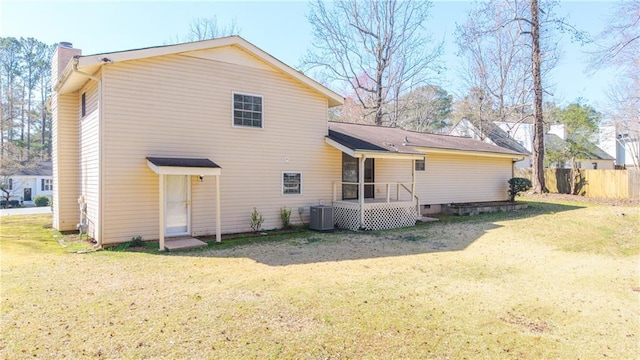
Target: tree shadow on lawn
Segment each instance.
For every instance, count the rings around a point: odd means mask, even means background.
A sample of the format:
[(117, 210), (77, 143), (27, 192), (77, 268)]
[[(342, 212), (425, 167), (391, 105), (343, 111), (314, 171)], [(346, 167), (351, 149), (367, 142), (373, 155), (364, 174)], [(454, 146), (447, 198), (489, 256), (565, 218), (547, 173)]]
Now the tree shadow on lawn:
[(413, 227), (381, 231), (362, 232), (340, 231), (325, 233), (308, 231), (290, 234), (225, 240), (221, 243), (210, 242), (208, 248), (184, 252), (168, 254), (174, 256), (226, 258), (249, 258), (259, 263), (271, 266), (281, 266), (369, 259), (457, 251), (462, 251), (488, 231), (503, 227), (495, 222), (528, 218), (541, 215), (573, 210), (581, 208), (576, 206), (539, 202), (529, 202), (529, 208), (517, 211), (488, 213), (471, 216), (440, 216), (439, 222), (425, 224), (421, 223)]

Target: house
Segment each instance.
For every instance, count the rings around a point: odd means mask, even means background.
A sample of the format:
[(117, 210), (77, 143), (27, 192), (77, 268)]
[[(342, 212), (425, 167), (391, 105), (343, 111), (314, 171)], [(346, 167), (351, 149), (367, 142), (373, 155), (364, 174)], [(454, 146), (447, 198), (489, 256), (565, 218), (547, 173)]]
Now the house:
[[(482, 140), (486, 142), (494, 144), (528, 155), (525, 159), (516, 163), (516, 168), (530, 168), (532, 164), (533, 124), (524, 122), (520, 123), (498, 122), (482, 122), (474, 121), (464, 118), (451, 129), (450, 134), (456, 136), (464, 136)], [(580, 169), (614, 169), (614, 158), (608, 154), (594, 143), (594, 144), (587, 159), (579, 159), (578, 164)], [(560, 149), (566, 146), (565, 139), (566, 135), (562, 124), (555, 124), (550, 126), (550, 131), (544, 135), (545, 141), (545, 148), (550, 149)], [(567, 163), (563, 164), (557, 164), (553, 163), (548, 167), (557, 168), (555, 167), (570, 168), (571, 164)]]
[(373, 229), (414, 225), (419, 209), (457, 201), (506, 200), (508, 179), (512, 176), (512, 161), (523, 157), (515, 152), (469, 139), (431, 136), (393, 129), (333, 123), (328, 122), (328, 109), (342, 104), (345, 99), (236, 35), (212, 40), (84, 56), (69, 43), (61, 43), (52, 57), (53, 190), (54, 228), (61, 230), (81, 229), (102, 245), (124, 242), (138, 236), (148, 240), (159, 239), (160, 250), (165, 250), (165, 237), (217, 235), (250, 231), (250, 216), (254, 208), (264, 216), (263, 229), (281, 227), (281, 208), (292, 209), (292, 222), (309, 222), (309, 206), (329, 203), (336, 207), (336, 223), (343, 227)]
[(620, 127), (613, 125), (606, 125), (600, 126), (597, 136), (597, 145), (609, 155), (615, 158), (615, 166), (623, 168), (639, 168), (640, 160), (640, 142), (638, 138), (640, 131), (640, 124), (634, 124), (638, 129), (636, 130), (632, 124), (626, 127)]
[[(450, 130), (449, 134), (455, 136), (460, 136), (473, 138), (527, 155), (523, 160), (516, 162), (515, 166), (518, 168), (527, 168), (531, 167), (531, 141), (532, 137), (521, 136), (527, 134), (527, 124), (521, 124), (522, 126), (518, 127), (520, 131), (505, 130), (503, 127), (492, 121), (480, 121), (463, 118)], [(520, 139), (516, 137), (520, 135)]]
[[(589, 150), (589, 156), (577, 160), (578, 169), (591, 169), (610, 170), (615, 168), (615, 157), (610, 155), (599, 147), (594, 142), (592, 147)], [(561, 149), (567, 146), (566, 143), (566, 132), (563, 124), (552, 124), (549, 131), (545, 135), (545, 148), (550, 149)], [(557, 168), (571, 168), (571, 164), (567, 162), (563, 164), (551, 164), (550, 167)]]
[[(422, 133), (396, 128), (388, 128), (366, 125), (331, 122), (326, 142), (342, 152), (342, 181), (334, 183), (333, 203), (336, 213), (336, 221), (339, 226), (356, 230), (359, 226), (368, 229), (379, 229), (383, 228), (378, 222), (401, 218), (400, 214), (418, 206), (416, 215), (424, 215), (441, 212), (442, 207), (453, 203), (502, 201), (507, 199), (508, 180), (513, 177), (514, 163), (521, 160), (525, 155), (515, 151), (473, 139), (446, 135)], [(353, 217), (346, 214), (347, 220), (341, 219), (343, 213), (358, 210), (354, 201), (360, 192), (366, 195), (359, 199), (362, 219), (360, 224), (349, 223)], [(379, 219), (366, 219), (367, 212), (387, 212)]]
[[(10, 200), (18, 201), (23, 205), (34, 205), (35, 198), (40, 195), (50, 197), (52, 196), (53, 181), (52, 170), (52, 165), (51, 161), (41, 161), (36, 163), (32, 166), (24, 167), (12, 174), (3, 175), (3, 188), (8, 192)], [(2, 193), (4, 196), (6, 193)], [(3, 200), (6, 198), (3, 196)]]

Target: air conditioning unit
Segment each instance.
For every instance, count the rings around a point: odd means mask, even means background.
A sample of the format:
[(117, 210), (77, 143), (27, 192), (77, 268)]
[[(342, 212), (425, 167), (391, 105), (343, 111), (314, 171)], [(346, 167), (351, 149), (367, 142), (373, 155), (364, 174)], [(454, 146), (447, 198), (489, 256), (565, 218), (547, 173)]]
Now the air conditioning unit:
[(310, 224), (309, 226), (311, 230), (322, 231), (330, 231), (334, 229), (334, 217), (333, 206), (320, 205), (316, 206), (310, 206)]

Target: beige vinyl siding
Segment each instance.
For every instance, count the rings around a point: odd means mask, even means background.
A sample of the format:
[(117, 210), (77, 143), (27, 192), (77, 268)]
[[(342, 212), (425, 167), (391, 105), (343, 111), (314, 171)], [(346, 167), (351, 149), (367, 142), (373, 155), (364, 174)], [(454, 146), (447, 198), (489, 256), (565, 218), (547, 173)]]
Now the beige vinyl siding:
[(491, 157), (447, 155), (437, 154), (427, 154), (426, 159), (426, 172), (416, 172), (417, 183), (416, 190), (421, 204), (444, 204), (460, 202), (499, 201), (507, 199), (508, 181), (512, 176), (512, 160), (508, 159)]
[[(79, 91), (77, 110), (78, 110), (79, 141), (80, 152), (79, 156), (80, 172), (80, 181), (79, 188), (80, 194), (84, 196), (87, 207), (87, 211), (88, 225), (87, 232), (89, 236), (96, 238), (96, 232), (99, 220), (98, 215), (99, 200), (98, 196), (99, 180), (99, 137), (98, 132), (99, 110), (99, 96), (98, 83), (95, 81), (88, 81), (84, 88)], [(84, 119), (81, 115), (81, 100), (83, 92), (85, 93), (86, 107), (86, 113)]]
[(581, 160), (581, 164), (583, 169), (587, 169), (589, 170), (593, 169), (593, 163), (597, 163), (597, 170), (612, 170), (615, 168), (613, 160), (606, 160), (595, 159), (591, 160)]
[[(250, 213), (255, 206), (265, 217), (264, 229), (280, 227), (280, 207), (292, 208), (292, 221), (298, 221), (297, 208), (304, 205), (308, 217), (308, 206), (331, 201), (332, 182), (341, 179), (340, 153), (325, 143), (327, 110), (327, 99), (308, 87), (278, 72), (259, 69), (264, 65), (247, 66), (187, 56), (170, 55), (162, 57), (111, 64), (104, 69), (104, 140), (105, 186), (104, 243), (127, 241), (133, 236), (142, 236), (146, 239), (158, 239), (158, 176), (146, 166), (146, 156), (208, 157), (222, 167), (221, 200), (222, 233), (248, 232)], [(196, 176), (192, 176), (192, 234), (197, 235), (213, 233), (215, 229), (215, 194), (213, 177), (206, 177), (201, 184)], [(233, 91), (264, 96), (264, 129), (232, 127), (232, 95)], [(282, 195), (282, 171), (297, 171), (303, 173), (302, 195)], [(256, 60), (241, 51), (237, 64)]]
[[(376, 181), (375, 196), (376, 199), (386, 199), (386, 183), (392, 183), (390, 190), (391, 199), (396, 200), (397, 188), (396, 183), (403, 183), (409, 189), (411, 189), (412, 175), (412, 171), (411, 167), (413, 163), (412, 160), (400, 159), (375, 159), (375, 183)], [(400, 200), (404, 200), (411, 201), (411, 197), (409, 193), (401, 187), (399, 192), (400, 196)]]
[(60, 231), (75, 230), (79, 217), (77, 200), (78, 196), (78, 126), (77, 122), (78, 116), (78, 93), (73, 93), (52, 97), (52, 141), (53, 191), (53, 226)]

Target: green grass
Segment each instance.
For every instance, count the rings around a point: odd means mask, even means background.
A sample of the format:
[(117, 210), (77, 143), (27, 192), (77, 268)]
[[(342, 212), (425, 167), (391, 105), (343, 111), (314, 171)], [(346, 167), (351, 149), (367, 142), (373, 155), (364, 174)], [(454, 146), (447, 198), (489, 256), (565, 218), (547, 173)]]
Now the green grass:
[(528, 359), (551, 358), (635, 358), (639, 351), (640, 291), (638, 232), (640, 220), (637, 208), (565, 202), (560, 204), (533, 198), (530, 208), (516, 212), (484, 214), (470, 217), (442, 217), (440, 222), (391, 231), (320, 233), (311, 232), (239, 238), (185, 253), (158, 253), (155, 248), (148, 251), (105, 251), (78, 254), (60, 246), (54, 236), (61, 236), (47, 227), (51, 216), (1, 217), (0, 242), (1, 310), (0, 358), (384, 358), (487, 358)]

